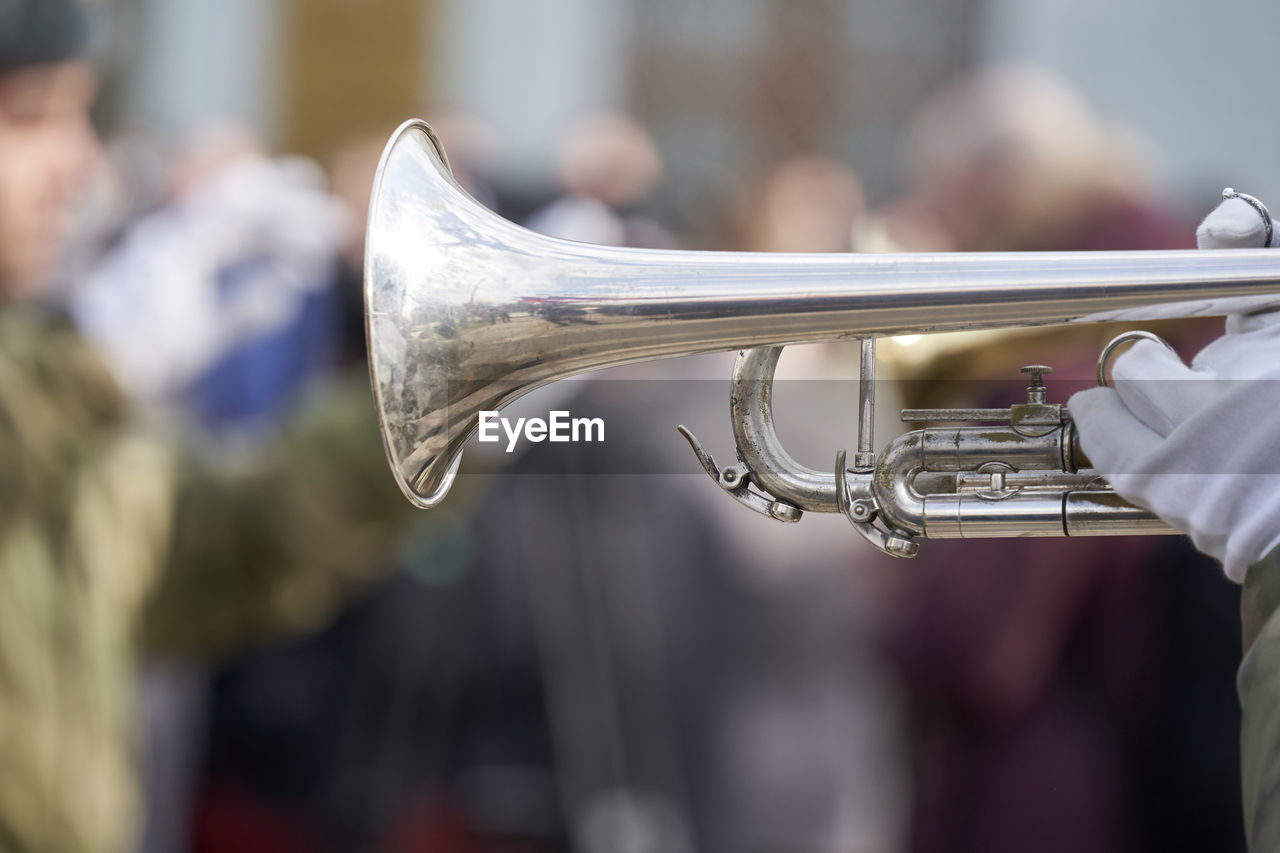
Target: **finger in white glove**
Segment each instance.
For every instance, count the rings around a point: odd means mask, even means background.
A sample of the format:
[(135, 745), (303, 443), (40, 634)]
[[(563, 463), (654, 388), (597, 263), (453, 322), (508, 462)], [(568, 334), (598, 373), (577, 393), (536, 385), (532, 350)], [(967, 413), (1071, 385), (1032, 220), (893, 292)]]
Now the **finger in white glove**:
[(1175, 352), (1153, 341), (1141, 339), (1117, 360), (1112, 372), (1114, 387), (1121, 401), (1138, 420), (1161, 437), (1167, 436), (1179, 425), (1196, 412), (1214, 404), (1221, 393), (1221, 386), (1214, 381), (1214, 373), (1195, 370), (1186, 366)]

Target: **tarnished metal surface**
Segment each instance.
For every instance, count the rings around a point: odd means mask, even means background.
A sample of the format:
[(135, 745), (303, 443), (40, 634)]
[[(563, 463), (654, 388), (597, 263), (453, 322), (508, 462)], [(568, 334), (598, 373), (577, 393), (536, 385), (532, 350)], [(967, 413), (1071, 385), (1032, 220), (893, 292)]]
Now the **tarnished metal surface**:
[[(730, 385), (730, 417), (738, 455), (751, 471), (757, 484), (772, 495), (811, 512), (838, 512), (835, 473), (810, 468), (794, 460), (781, 444), (774, 426), (772, 403), (773, 378), (782, 347), (765, 347), (740, 352), (735, 362)], [(870, 495), (865, 485), (861, 492)]]

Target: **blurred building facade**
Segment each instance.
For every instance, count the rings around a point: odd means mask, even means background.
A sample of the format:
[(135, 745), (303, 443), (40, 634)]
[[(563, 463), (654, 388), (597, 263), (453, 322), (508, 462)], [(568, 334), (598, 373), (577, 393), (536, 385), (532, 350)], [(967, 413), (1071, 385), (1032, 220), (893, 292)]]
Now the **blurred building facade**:
[(1124, 0), (1120, 2), (1049, 0), (725, 0), (550, 0), (516, 4), (495, 0), (254, 0), (106, 0), (116, 24), (110, 53), (119, 59), (117, 116), (178, 129), (214, 112), (240, 119), (283, 147), (318, 154), (351, 135), (435, 108), (467, 111), (492, 126), (503, 145), (501, 180), (528, 193), (545, 188), (557, 134), (572, 119), (597, 110), (630, 111), (652, 130), (669, 169), (659, 203), (685, 219), (715, 219), (744, 173), (789, 154), (817, 150), (845, 158), (864, 179), (873, 202), (899, 190), (901, 145), (906, 118), (931, 91), (956, 72), (988, 61), (1016, 61), (1042, 65), (1061, 74), (1111, 119), (1129, 126), (1162, 153), (1162, 166), (1181, 195), (1196, 196), (1232, 181), (1264, 197), (1280, 194), (1280, 164), (1267, 154), (1280, 118), (1256, 105), (1268, 103), (1267, 35), (1280, 21), (1280, 8), (1263, 0), (1237, 0), (1213, 5), (1183, 0)]

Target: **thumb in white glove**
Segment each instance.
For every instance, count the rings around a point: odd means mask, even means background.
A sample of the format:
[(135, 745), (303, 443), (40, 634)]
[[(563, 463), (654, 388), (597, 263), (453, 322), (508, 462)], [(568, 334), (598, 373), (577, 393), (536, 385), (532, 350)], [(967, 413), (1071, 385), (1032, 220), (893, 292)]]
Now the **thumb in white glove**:
[[(1261, 304), (1262, 312), (1228, 317), (1227, 333), (1204, 349), (1187, 368), (1175, 354), (1152, 342), (1141, 341), (1114, 362), (1114, 388), (1097, 388), (1074, 395), (1068, 404), (1087, 456), (1118, 492), (1190, 535), (1197, 547), (1222, 561), (1227, 576), (1240, 583), (1248, 567), (1280, 543), (1280, 330), (1280, 314)], [(1258, 210), (1242, 199), (1231, 197), (1206, 218), (1197, 233), (1200, 248), (1261, 247), (1267, 230)]]

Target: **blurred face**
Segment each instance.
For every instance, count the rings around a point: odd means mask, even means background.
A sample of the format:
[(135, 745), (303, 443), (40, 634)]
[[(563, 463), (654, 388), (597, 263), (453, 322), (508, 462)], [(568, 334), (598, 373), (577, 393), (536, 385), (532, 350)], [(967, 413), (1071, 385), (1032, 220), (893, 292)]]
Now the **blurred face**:
[(0, 75), (0, 292), (24, 291), (40, 281), (50, 269), (70, 224), (74, 204), (97, 158), (98, 145), (87, 114), (97, 86), (90, 65), (79, 61), (27, 68)]

